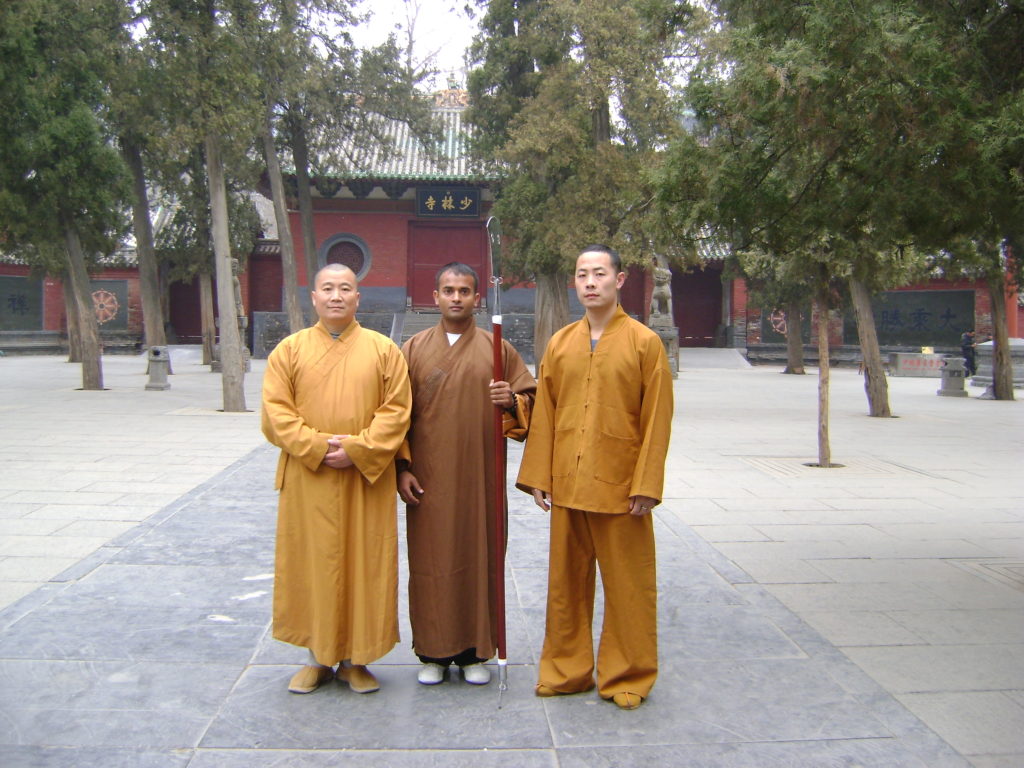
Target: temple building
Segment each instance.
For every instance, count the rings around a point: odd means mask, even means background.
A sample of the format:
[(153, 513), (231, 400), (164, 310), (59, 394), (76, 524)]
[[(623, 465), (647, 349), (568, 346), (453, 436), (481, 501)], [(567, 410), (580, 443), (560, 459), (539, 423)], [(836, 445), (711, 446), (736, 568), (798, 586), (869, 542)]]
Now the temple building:
[[(361, 171), (314, 179), (313, 206), (316, 253), (305, 253), (298, 211), (289, 210), (291, 233), (296, 255), (300, 298), (309, 309), (308, 275), (328, 262), (349, 265), (360, 279), (360, 323), (400, 340), (437, 321), (432, 295), (436, 270), (453, 259), (473, 265), (482, 279), (481, 295), (489, 298), (486, 222), (493, 201), (492, 178), (474, 171), (469, 162), (464, 111), (469, 103), (467, 91), (451, 88), (436, 94), (434, 108), (444, 130), (439, 152), (427, 152), (405, 125), (394, 123), (390, 139), (395, 151), (347, 149)], [(667, 297), (681, 347), (735, 347), (755, 362), (784, 362), (786, 318), (780, 312), (750, 307), (744, 281), (723, 278), (726, 249), (705, 243), (700, 254), (700, 267), (684, 272), (664, 264), (661, 271), (631, 268), (621, 298), (625, 311), (647, 322), (655, 305)], [(991, 334), (992, 314), (988, 293), (983, 283), (938, 281), (883, 293), (873, 300), (882, 350), (895, 351), (931, 346), (938, 351), (957, 352), (961, 331), (975, 327), (981, 339)], [(66, 349), (66, 309), (60, 279), (34, 276), (26, 265), (0, 253), (0, 352), (58, 352)], [(239, 277), (244, 311), (249, 320), (247, 344), (255, 357), (264, 357), (287, 332), (279, 238), (267, 189), (257, 200), (264, 230)], [(131, 250), (113, 255), (93, 277), (93, 297), (106, 352), (141, 349), (142, 321), (137, 270)], [(198, 281), (164, 285), (166, 327), (170, 343), (200, 343), (201, 336)], [(506, 336), (532, 363), (534, 291), (532, 284), (507, 285), (500, 298)], [(840, 363), (860, 358), (856, 330), (852, 310), (835, 314), (830, 331), (832, 349)], [(1019, 336), (1021, 308), (1016, 293), (1007, 297), (1010, 337)], [(809, 363), (815, 359), (810, 308), (801, 320)], [(571, 285), (566, 286), (571, 316), (583, 314)], [(489, 311), (482, 309), (478, 321), (489, 323)]]

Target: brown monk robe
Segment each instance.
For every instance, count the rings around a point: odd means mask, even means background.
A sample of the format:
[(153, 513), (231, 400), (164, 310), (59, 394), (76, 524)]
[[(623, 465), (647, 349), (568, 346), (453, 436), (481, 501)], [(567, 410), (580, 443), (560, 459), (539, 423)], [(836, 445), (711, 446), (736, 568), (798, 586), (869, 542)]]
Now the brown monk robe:
[[(309, 649), (318, 664), (329, 667), (344, 659), (361, 666), (386, 654), (398, 641), (397, 600), (397, 525), (394, 458), (407, 432), (412, 399), (406, 363), (399, 349), (386, 337), (362, 327), (353, 319), (357, 298), (339, 311), (314, 292), (314, 303), (322, 319), (316, 325), (285, 338), (270, 355), (264, 377), (262, 427), (267, 439), (281, 449), (275, 485), (280, 490), (273, 611), (273, 637)], [(321, 275), (355, 281), (350, 271), (340, 267), (333, 273), (322, 270)], [(322, 682), (322, 667), (305, 686), (311, 690)], [(348, 466), (337, 468), (327, 463), (346, 453)], [(375, 689), (371, 676), (363, 687)]]
[[(401, 350), (408, 360), (413, 393), (413, 416), (408, 440), (411, 462), (399, 461), (400, 469), (411, 471), (424, 491), (407, 506), (407, 531), (409, 562), (409, 600), (414, 649), (421, 659), (445, 665), (450, 659), (463, 666), (491, 658), (496, 649), (495, 578), (495, 476), (493, 422), (495, 406), (488, 386), (493, 376), (493, 335), (469, 323), (448, 323), (448, 307), (442, 304), (445, 321), (412, 337)], [(515, 406), (504, 411), (504, 435), (521, 441), (525, 436), (536, 382), (511, 344), (503, 342), (503, 379), (515, 394)], [(472, 285), (476, 274), (466, 281), (449, 272), (445, 279), (450, 283)], [(457, 326), (462, 335), (451, 345), (445, 328)], [(470, 312), (463, 305), (460, 310), (471, 319), (472, 296), (466, 297)]]
[(662, 343), (656, 334), (624, 313), (615, 300), (625, 276), (611, 250), (596, 245), (583, 252), (577, 261), (576, 288), (587, 315), (553, 335), (545, 352), (538, 377), (537, 401), (516, 486), (533, 493), (538, 505), (551, 511), (548, 593), (545, 638), (539, 666), (537, 696), (583, 692), (594, 687), (594, 655), (592, 635), (596, 566), (600, 567), (604, 592), (604, 616), (596, 671), (599, 695), (625, 709), (634, 709), (647, 697), (657, 676), (657, 651), (655, 550), (651, 508), (660, 502), (673, 408), (671, 375)]

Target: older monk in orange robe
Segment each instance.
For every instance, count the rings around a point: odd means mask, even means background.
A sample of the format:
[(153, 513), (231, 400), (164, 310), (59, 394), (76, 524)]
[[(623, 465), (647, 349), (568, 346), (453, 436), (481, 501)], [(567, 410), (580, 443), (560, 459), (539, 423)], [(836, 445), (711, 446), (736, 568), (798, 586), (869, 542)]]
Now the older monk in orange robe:
[(354, 318), (359, 298), (356, 277), (349, 268), (331, 263), (316, 275), (312, 299), (319, 323), (284, 339), (269, 356), (263, 384), (262, 430), (269, 441), (282, 449), (274, 486), (280, 490), (273, 611), (273, 637), (309, 649), (309, 662), (290, 679), (289, 691), (307, 694), (336, 676), (357, 693), (375, 692), (380, 686), (365, 665), (385, 655), (399, 640), (397, 614), (397, 521), (394, 458), (409, 428), (411, 393), (405, 361), (396, 345), (381, 334), (362, 328)]
[(505, 478), (495, 478), (494, 407), (504, 408), (504, 435), (522, 440), (525, 436), (536, 383), (517, 352), (507, 341), (503, 343), (503, 378), (493, 382), (493, 335), (474, 326), (473, 312), (479, 299), (477, 274), (467, 265), (455, 262), (442, 266), (437, 275), (434, 300), (441, 312), (441, 323), (412, 337), (402, 348), (409, 364), (413, 390), (413, 417), (409, 438), (410, 456), (399, 458), (398, 491), (407, 505), (407, 534), (409, 557), (409, 600), (414, 649), (423, 665), (418, 674), (420, 684), (439, 684), (451, 663), (459, 666), (466, 681), (476, 685), (489, 683), (490, 673), (484, 663), (496, 650), (495, 491)]
[(582, 692), (594, 688), (593, 617), (597, 564), (604, 590), (604, 619), (596, 668), (598, 693), (624, 709), (636, 709), (649, 694), (657, 675), (657, 646), (655, 549), (651, 509), (660, 502), (673, 407), (671, 374), (662, 342), (654, 332), (627, 316), (618, 305), (618, 292), (625, 280), (617, 253), (604, 246), (589, 246), (576, 259), (575, 286), (586, 316), (553, 335), (545, 351), (538, 378), (538, 396), (516, 486), (533, 493), (537, 505), (551, 512), (548, 591), (545, 636), (535, 694), (542, 697)]

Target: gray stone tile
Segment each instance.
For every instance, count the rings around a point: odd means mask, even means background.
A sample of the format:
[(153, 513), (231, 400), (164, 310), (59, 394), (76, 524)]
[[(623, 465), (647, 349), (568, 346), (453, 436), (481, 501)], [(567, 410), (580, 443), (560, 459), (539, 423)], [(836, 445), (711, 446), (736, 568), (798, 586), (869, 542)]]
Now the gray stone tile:
[[(648, 701), (637, 711), (622, 714), (612, 703), (601, 701), (594, 692), (550, 699), (545, 703), (557, 746), (622, 746), (652, 744), (700, 744), (745, 741), (788, 741), (812, 739), (845, 739), (890, 738), (892, 733), (831, 679), (798, 660), (676, 663), (663, 659), (658, 681)], [(614, 720), (629, 716), (629, 721)]]
[(832, 611), (887, 611), (940, 609), (948, 606), (941, 596), (923, 586), (899, 583), (879, 584), (851, 583), (824, 583), (820, 584), (774, 584), (764, 587), (791, 609), (797, 612)]
[(619, 768), (626, 765), (667, 766), (674, 768), (825, 768), (841, 768), (959, 768), (967, 768), (970, 764), (947, 749), (944, 754), (930, 755), (923, 759), (904, 744), (892, 738), (846, 740), (812, 740), (787, 743), (743, 743), (650, 746), (562, 748), (558, 750), (559, 768)]
[(239, 614), (270, 613), (271, 587), (265, 584), (255, 586), (246, 579), (259, 574), (266, 568), (256, 564), (249, 566), (201, 566), (104, 564), (77, 583), (74, 588), (75, 598), (81, 600), (97, 600), (112, 606), (132, 606), (159, 607), (165, 609), (188, 608), (215, 613)]
[(281, 750), (267, 751), (240, 749), (235, 750), (199, 749), (188, 768), (330, 768), (350, 766), (354, 768), (495, 768), (558, 768), (559, 762), (554, 750), (503, 749), (397, 750)]
[(1024, 687), (1024, 645), (1005, 645), (991, 646), (972, 645), (968, 646), (912, 646), (869, 648), (848, 648), (843, 651), (888, 691), (899, 693), (1000, 690)]
[(900, 611), (887, 614), (894, 621), (905, 627), (927, 643), (935, 645), (999, 644), (1019, 642), (1024, 638), (1024, 612), (1017, 610), (976, 610), (958, 609), (931, 611)]
[(919, 644), (924, 642), (921, 635), (912, 631), (897, 620), (899, 613), (892, 613), (864, 611), (844, 611), (826, 612), (803, 612), (802, 617), (832, 643), (838, 646), (852, 646)]
[(74, 558), (41, 557), (9, 557), (0, 559), (0, 581), (23, 581), (40, 582), (49, 580), (77, 562)]
[[(48, 710), (16, 709), (6, 713), (0, 725), (0, 743), (12, 746), (59, 747), (99, 747), (132, 748), (144, 751), (178, 749), (188, 749), (195, 746), (209, 722), (209, 716), (176, 710), (168, 711), (58, 709)], [(76, 768), (84, 763), (76, 763)]]
[(62, 597), (50, 601), (45, 610), (32, 610), (0, 633), (0, 659), (93, 660), (203, 661), (243, 664), (250, 658), (253, 648), (265, 629), (267, 616), (247, 616), (233, 617), (184, 609), (142, 609), (137, 606), (105, 607), (99, 601), (83, 601)]
[(18, 518), (0, 518), (0, 536), (8, 536), (12, 535), (23, 536), (35, 536), (44, 537), (67, 525), (59, 521), (34, 519), (23, 517)]
[(48, 536), (2, 535), (0, 539), (0, 556), (26, 556), (83, 558), (106, 543), (107, 539), (98, 537), (62, 537)]
[(669, 564), (662, 563), (657, 570), (657, 583), (660, 596), (675, 605), (681, 605), (689, 603), (704, 604), (713, 603), (727, 605), (737, 605), (743, 602), (733, 586), (700, 557), (674, 557)]
[(13, 492), (3, 494), (3, 502), (0, 506), (0, 518), (5, 519), (14, 519), (26, 517), (43, 507), (44, 505), (40, 503), (30, 502), (14, 502), (9, 499)]
[(137, 507), (86, 504), (67, 503), (60, 504), (36, 505), (36, 509), (27, 515), (32, 518), (68, 520), (83, 520), (142, 521), (150, 516), (159, 509), (159, 505), (141, 505)]
[(906, 694), (899, 696), (899, 701), (920, 717), (926, 720), (937, 733), (962, 754), (969, 755), (1024, 753), (1024, 709), (1000, 692), (946, 692), (930, 694)]
[(974, 768), (1020, 768), (1024, 763), (1024, 752), (1011, 754), (1001, 755), (971, 755), (971, 763)]
[(807, 561), (798, 559), (790, 560), (782, 558), (757, 558), (745, 557), (741, 560), (743, 569), (753, 577), (758, 583), (770, 584), (826, 583), (832, 581), (823, 572)]
[(105, 768), (186, 768), (192, 755), (190, 751), (168, 749), (160, 751), (147, 749), (102, 748), (74, 746), (60, 747), (13, 746), (0, 745), (0, 764), (8, 768), (83, 768), (97, 766)]
[(26, 709), (51, 710), (181, 710), (212, 714), (237, 680), (242, 668), (237, 665), (219, 665), (193, 661), (177, 663), (13, 660), (0, 660), (0, 677), (3, 681), (4, 701), (24, 701)]
[(658, 639), (663, 654), (677, 660), (717, 661), (739, 659), (788, 658), (806, 658), (806, 654), (775, 625), (758, 611), (745, 606), (676, 604), (670, 600), (662, 600), (659, 616)]
[(22, 581), (0, 581), (0, 609), (12, 605), (29, 596), (40, 587), (42, 583)]
[[(368, 695), (353, 694), (343, 683), (332, 683), (308, 695), (289, 694), (286, 689), (293, 667), (249, 667), (200, 743), (202, 748), (297, 749), (497, 749), (501, 748), (540, 749), (552, 747), (549, 727), (538, 699), (533, 694), (533, 675), (520, 674), (520, 667), (509, 671), (509, 690), (503, 695), (503, 709), (497, 710), (498, 694), (496, 686), (453, 685), (423, 686), (399, 668), (381, 665), (373, 667), (381, 683), (381, 691)], [(382, 723), (401, 724), (401, 727), (381, 727)]]

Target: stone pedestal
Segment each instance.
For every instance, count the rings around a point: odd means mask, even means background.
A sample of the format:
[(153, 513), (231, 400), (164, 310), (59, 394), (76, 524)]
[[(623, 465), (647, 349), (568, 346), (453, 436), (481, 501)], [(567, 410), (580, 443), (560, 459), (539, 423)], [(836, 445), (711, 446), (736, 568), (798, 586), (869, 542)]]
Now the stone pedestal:
[[(213, 356), (211, 363), (211, 373), (217, 373), (222, 372), (222, 366), (220, 358), (220, 345), (218, 343), (214, 345)], [(244, 370), (246, 373), (251, 372), (251, 354), (249, 349), (243, 344), (242, 349), (242, 353), (244, 364)]]
[(673, 378), (677, 378), (679, 365), (679, 333), (677, 328), (670, 326), (659, 326), (651, 327), (659, 336), (665, 348)]
[(169, 389), (171, 386), (167, 379), (170, 368), (170, 358), (168, 348), (164, 346), (151, 346), (148, 351), (148, 366), (149, 380), (145, 386), (145, 390), (155, 390), (160, 391)]
[(964, 388), (966, 371), (963, 357), (947, 356), (943, 358), (943, 367), (941, 371), (941, 387), (936, 393), (941, 396), (956, 397), (967, 397), (967, 393)]
[[(994, 341), (989, 341), (976, 345), (976, 353), (977, 373), (971, 380), (971, 385), (989, 388), (993, 387), (993, 361)], [(1024, 339), (1016, 338), (1009, 338), (1009, 344), (1013, 374), (1013, 385), (1015, 389), (1024, 387)]]

